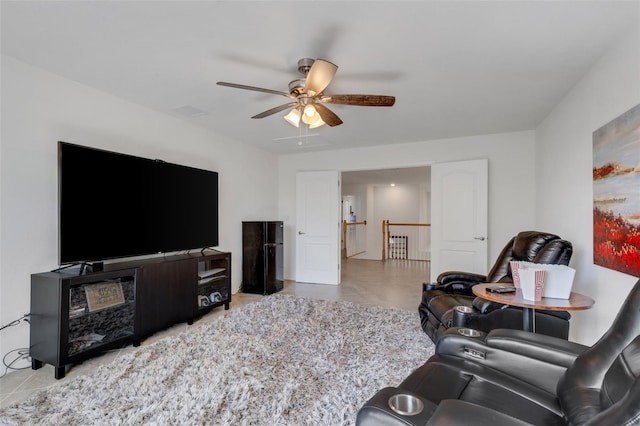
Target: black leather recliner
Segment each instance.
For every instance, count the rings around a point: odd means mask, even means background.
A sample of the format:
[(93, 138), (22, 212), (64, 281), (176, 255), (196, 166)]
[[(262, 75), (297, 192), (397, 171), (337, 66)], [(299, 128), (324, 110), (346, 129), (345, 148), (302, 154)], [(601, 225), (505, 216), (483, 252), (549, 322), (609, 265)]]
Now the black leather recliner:
[[(494, 265), (487, 275), (456, 271), (451, 271), (440, 274), (436, 283), (423, 283), (422, 300), (419, 309), (422, 328), (435, 343), (450, 326), (463, 326), (487, 332), (496, 328), (522, 329), (522, 309), (488, 301), (474, 296), (471, 289), (476, 284), (488, 282), (513, 282), (510, 265), (510, 261), (525, 261), (537, 263), (568, 265), (573, 252), (572, 244), (556, 235), (537, 231), (523, 231), (510, 240), (499, 255)], [(568, 338), (570, 313), (563, 311), (554, 311), (536, 310), (535, 318), (536, 332), (566, 339)], [(454, 311), (455, 306), (467, 307), (469, 312), (465, 313)]]
[[(460, 336), (455, 328), (448, 330), (438, 342), (435, 355), (409, 376), (396, 388), (383, 388), (359, 410), (357, 426), (380, 425), (470, 425), (480, 424), (521, 425), (525, 424), (587, 426), (640, 425), (640, 279), (631, 291), (610, 328), (593, 346), (589, 347), (552, 337), (517, 330), (495, 330), (476, 339)], [(403, 411), (412, 415), (399, 413), (390, 408), (390, 403), (395, 404), (399, 395), (407, 395), (406, 400), (413, 403), (400, 405)]]

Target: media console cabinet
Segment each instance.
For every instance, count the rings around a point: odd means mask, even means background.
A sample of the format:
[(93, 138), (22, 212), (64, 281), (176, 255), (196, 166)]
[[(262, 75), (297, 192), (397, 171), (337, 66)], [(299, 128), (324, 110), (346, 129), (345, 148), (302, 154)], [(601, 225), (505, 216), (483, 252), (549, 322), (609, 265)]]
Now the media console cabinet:
[(103, 271), (79, 275), (79, 269), (31, 274), (30, 349), (33, 369), (40, 369), (44, 363), (54, 366), (56, 380), (65, 377), (67, 365), (78, 363), (111, 349), (117, 348), (129, 343), (139, 346), (142, 339), (158, 331), (180, 322), (192, 324), (194, 320), (213, 308), (223, 305), (227, 311), (231, 300), (231, 254), (212, 250), (202, 252), (158, 257), (105, 264)]

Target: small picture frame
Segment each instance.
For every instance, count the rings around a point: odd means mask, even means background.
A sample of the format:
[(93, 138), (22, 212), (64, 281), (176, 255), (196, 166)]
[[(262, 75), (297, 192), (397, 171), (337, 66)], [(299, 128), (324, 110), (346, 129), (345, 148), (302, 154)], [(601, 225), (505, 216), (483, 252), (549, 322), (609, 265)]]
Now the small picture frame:
[(103, 282), (105, 283), (94, 284), (85, 286), (85, 292), (87, 300), (89, 312), (94, 312), (120, 305), (125, 303), (125, 301), (121, 283), (117, 282)]

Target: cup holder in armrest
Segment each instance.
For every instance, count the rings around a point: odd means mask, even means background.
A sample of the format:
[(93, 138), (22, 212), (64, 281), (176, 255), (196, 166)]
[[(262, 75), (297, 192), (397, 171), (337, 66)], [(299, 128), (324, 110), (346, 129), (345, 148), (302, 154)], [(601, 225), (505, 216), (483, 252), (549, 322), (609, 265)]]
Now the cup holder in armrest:
[(381, 424), (413, 426), (423, 426), (427, 424), (429, 419), (437, 408), (436, 404), (410, 391), (394, 387), (385, 387), (377, 392), (373, 397), (362, 406), (358, 412), (356, 421), (356, 425), (361, 426), (380, 426)]
[(458, 305), (453, 308), (452, 315), (452, 321), (451, 323), (453, 327), (464, 327), (467, 325), (466, 323), (469, 317), (475, 310), (471, 307), (462, 305)]
[(416, 415), (420, 413), (424, 410), (424, 405), (421, 399), (415, 396), (404, 393), (396, 394), (391, 396), (388, 400), (389, 407), (395, 412), (401, 415), (407, 416), (411, 416)]
[(457, 331), (460, 335), (467, 337), (480, 337), (482, 333), (479, 331), (474, 329), (466, 328), (458, 328)]
[(462, 305), (459, 305), (454, 307), (454, 309), (458, 312), (462, 314), (468, 314), (472, 312), (473, 312), (473, 308), (466, 306)]

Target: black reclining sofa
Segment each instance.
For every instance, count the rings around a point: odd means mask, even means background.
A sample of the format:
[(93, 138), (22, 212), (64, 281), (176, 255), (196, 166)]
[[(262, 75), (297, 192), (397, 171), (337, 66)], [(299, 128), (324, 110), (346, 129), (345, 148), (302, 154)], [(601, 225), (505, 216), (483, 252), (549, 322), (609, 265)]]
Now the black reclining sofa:
[[(439, 275), (436, 283), (423, 283), (422, 299), (419, 308), (422, 328), (434, 343), (451, 326), (463, 326), (486, 332), (496, 328), (522, 329), (522, 309), (488, 301), (474, 296), (471, 289), (476, 284), (488, 282), (513, 282), (510, 261), (526, 261), (535, 263), (568, 265), (573, 252), (572, 243), (550, 233), (535, 231), (523, 231), (514, 236), (505, 246), (487, 275), (456, 271), (445, 272)], [(564, 311), (536, 310), (535, 318), (536, 332), (566, 339), (568, 338), (570, 313)], [(458, 306), (465, 307), (468, 312), (462, 313), (453, 310)]]
[(630, 292), (610, 328), (593, 346), (589, 347), (557, 338), (523, 331), (502, 329), (480, 334), (478, 338), (463, 337), (456, 328), (448, 329), (437, 343), (436, 354), (404, 380), (399, 386), (382, 389), (360, 409), (357, 419), (357, 426), (384, 425), (521, 425), (621, 426), (640, 425), (640, 279)]

